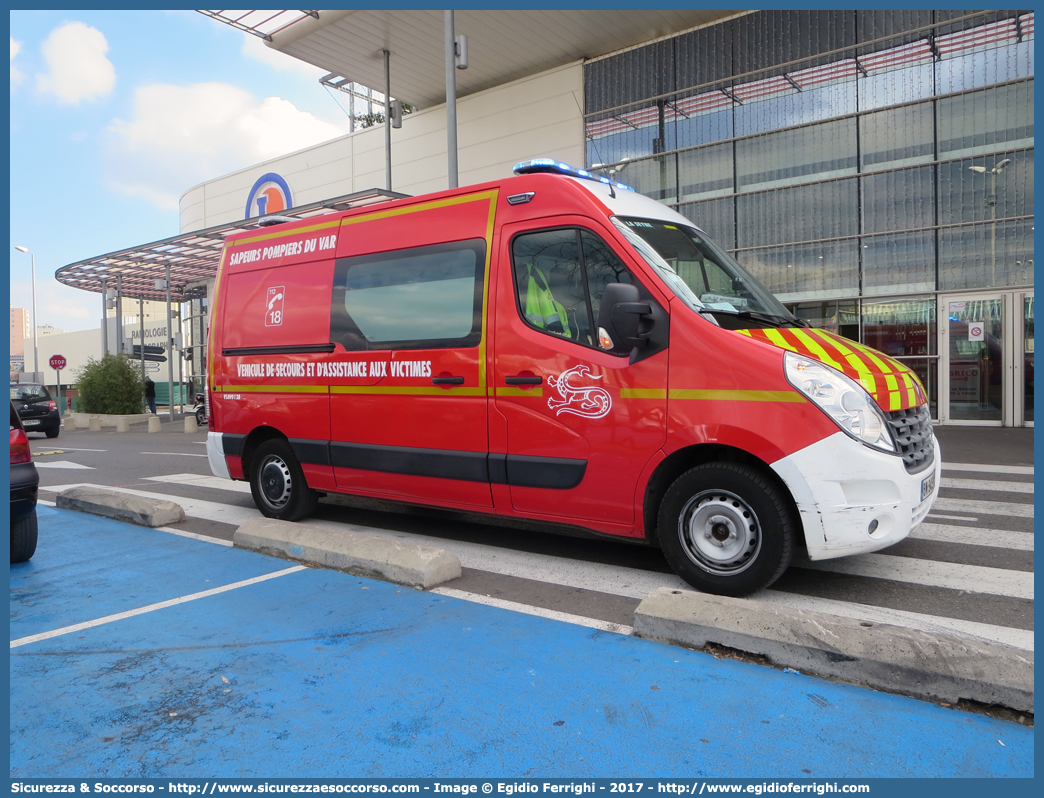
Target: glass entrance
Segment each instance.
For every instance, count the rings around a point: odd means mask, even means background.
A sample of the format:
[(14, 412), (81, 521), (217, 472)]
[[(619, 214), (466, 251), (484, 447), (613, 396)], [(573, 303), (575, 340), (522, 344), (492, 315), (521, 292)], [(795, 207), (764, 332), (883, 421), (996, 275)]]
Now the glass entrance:
[(941, 348), (946, 360), (942, 376), (948, 384), (942, 394), (948, 405), (943, 415), (944, 421), (1002, 424), (1005, 420), (1005, 372), (1004, 297), (1000, 295), (957, 296), (939, 297), (946, 315), (939, 325), (945, 338)]
[(1034, 298), (1032, 294), (1021, 296), (1022, 306), (1020, 337), (1021, 341), (1021, 372), (1018, 376), (1017, 387), (1022, 399), (1022, 420), (1028, 426), (1032, 426), (1034, 419)]

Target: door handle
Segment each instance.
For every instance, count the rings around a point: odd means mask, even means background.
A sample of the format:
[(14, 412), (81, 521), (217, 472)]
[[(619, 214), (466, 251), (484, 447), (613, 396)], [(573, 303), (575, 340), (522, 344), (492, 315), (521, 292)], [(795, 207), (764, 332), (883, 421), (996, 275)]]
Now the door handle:
[(465, 378), (461, 376), (454, 377), (432, 377), (432, 383), (436, 385), (461, 385), (465, 383)]
[(542, 377), (536, 376), (509, 376), (504, 378), (507, 385), (538, 385), (542, 384)]

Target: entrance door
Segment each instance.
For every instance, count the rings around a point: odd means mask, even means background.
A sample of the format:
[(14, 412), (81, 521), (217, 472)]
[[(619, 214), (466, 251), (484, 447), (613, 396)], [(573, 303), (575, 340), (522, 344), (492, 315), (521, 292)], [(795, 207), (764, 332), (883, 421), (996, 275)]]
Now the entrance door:
[(940, 419), (945, 422), (984, 425), (1011, 424), (1013, 414), (1008, 408), (1013, 379), (1010, 368), (1010, 333), (1006, 334), (1006, 323), (1010, 315), (1010, 294), (940, 296), (942, 315), (939, 326), (942, 339), (940, 350), (943, 360), (940, 376)]
[(1015, 351), (1016, 355), (1013, 359), (1014, 370), (1015, 425), (1033, 426), (1034, 416), (1034, 294), (1028, 293), (1016, 293), (1014, 302), (1016, 321), (1015, 328)]

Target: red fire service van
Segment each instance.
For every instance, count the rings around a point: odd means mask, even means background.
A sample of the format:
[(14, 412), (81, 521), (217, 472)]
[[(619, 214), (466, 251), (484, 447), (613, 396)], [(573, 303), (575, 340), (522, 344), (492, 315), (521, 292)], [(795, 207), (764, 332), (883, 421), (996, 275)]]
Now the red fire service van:
[(217, 277), (209, 348), (210, 428), (207, 453), (215, 475), (249, 482), (256, 505), (265, 516), (296, 521), (309, 515), (321, 494), (340, 493), (539, 521), (657, 544), (679, 576), (701, 591), (739, 596), (767, 586), (780, 576), (801, 544), (812, 561), (877, 550), (903, 539), (923, 520), (938, 492), (940, 460), (924, 389), (912, 371), (882, 353), (799, 322), (749, 273), (682, 215), (615, 182), (546, 158), (518, 164), (507, 179), (237, 233), (228, 237)]

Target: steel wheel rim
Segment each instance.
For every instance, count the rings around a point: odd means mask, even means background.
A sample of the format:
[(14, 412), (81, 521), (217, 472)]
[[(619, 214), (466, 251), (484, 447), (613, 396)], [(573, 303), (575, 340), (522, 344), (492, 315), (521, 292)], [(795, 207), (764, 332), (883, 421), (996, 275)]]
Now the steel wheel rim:
[(736, 575), (746, 570), (754, 563), (761, 548), (762, 537), (760, 524), (751, 506), (739, 496), (728, 491), (703, 491), (689, 499), (679, 517), (678, 535), (686, 556), (697, 566), (710, 574), (726, 576)]
[(266, 504), (273, 509), (281, 509), (289, 502), (292, 488), (292, 480), (289, 468), (285, 461), (276, 455), (272, 454), (265, 457), (260, 464), (258, 480), (261, 495)]

